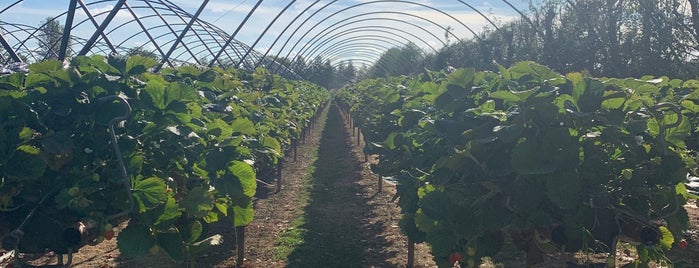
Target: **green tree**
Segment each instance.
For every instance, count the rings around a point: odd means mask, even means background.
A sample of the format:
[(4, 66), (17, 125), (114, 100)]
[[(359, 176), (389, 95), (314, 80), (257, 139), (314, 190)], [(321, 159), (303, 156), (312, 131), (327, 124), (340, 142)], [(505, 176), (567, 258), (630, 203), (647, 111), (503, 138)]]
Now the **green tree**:
[[(38, 45), (37, 52), (39, 56), (38, 58), (44, 60), (53, 59), (57, 59), (62, 41), (64, 28), (60, 22), (56, 18), (47, 17), (41, 21), (36, 38)], [(66, 56), (70, 56), (72, 52), (70, 40), (66, 52)]]

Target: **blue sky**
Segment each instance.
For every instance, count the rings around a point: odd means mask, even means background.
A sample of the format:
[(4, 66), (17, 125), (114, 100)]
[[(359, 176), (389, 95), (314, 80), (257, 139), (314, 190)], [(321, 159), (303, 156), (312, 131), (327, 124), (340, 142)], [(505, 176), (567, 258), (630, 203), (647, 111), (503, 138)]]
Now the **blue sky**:
[[(263, 53), (270, 49), (270, 54), (295, 55), (299, 52), (306, 56), (321, 55), (335, 61), (352, 58), (372, 58), (385, 48), (411, 42), (428, 51), (442, 47), (444, 42), (472, 38), (471, 32), (462, 23), (475, 32), (480, 32), (489, 24), (482, 16), (457, 0), (399, 1), (353, 0), (339, 0), (324, 8), (332, 0), (322, 0), (314, 5), (315, 0), (298, 0), (280, 16), (267, 33), (262, 36), (255, 49)], [(143, 1), (128, 0), (127, 4), (133, 8), (138, 16), (150, 16), (142, 21), (149, 27), (158, 27), (152, 31), (153, 35), (163, 35), (157, 44), (150, 43), (137, 24), (132, 22), (133, 16), (126, 10), (121, 10), (108, 28), (110, 42), (128, 47), (143, 45), (149, 49), (155, 49), (156, 45), (165, 50), (171, 46), (163, 40), (170, 40), (174, 37), (145, 5)], [(58, 16), (67, 10), (70, 0), (25, 0), (0, 14), (0, 22), (15, 23), (37, 26), (43, 18)], [(210, 0), (200, 18), (213, 24), (229, 34), (234, 32), (258, 0)], [(251, 46), (260, 37), (263, 31), (290, 1), (274, 0), (264, 0), (235, 38)], [(516, 19), (518, 14), (502, 0), (463, 0), (494, 21), (501, 22)], [(117, 1), (84, 0), (93, 14), (109, 11)], [(186, 12), (194, 14), (203, 2), (190, 0), (168, 0)], [(95, 27), (87, 21), (74, 29), (74, 34), (86, 38), (94, 32)], [(184, 24), (173, 16), (165, 16), (174, 29), (182, 29)], [(314, 41), (311, 37), (323, 32), (327, 33), (323, 39), (329, 41), (322, 47), (322, 40)], [(508, 0), (525, 12), (527, 7), (523, 0)], [(9, 6), (18, 0), (0, 0), (0, 10)], [(13, 29), (3, 24), (5, 38), (12, 43), (13, 36), (6, 34)], [(82, 10), (76, 13), (76, 22), (87, 18)], [(452, 36), (445, 40), (445, 28), (451, 29)], [(187, 55), (181, 48), (175, 51), (175, 55)], [(22, 39), (21, 32), (15, 31), (16, 39)], [(196, 57), (205, 57), (210, 53), (202, 52)], [(195, 37), (189, 36), (184, 40), (194, 42)], [(96, 18), (98, 23), (105, 19), (103, 15)], [(289, 44), (282, 51), (282, 45), (288, 40)], [(58, 19), (64, 23), (65, 15)], [(168, 11), (162, 11), (162, 15), (168, 15)], [(294, 51), (290, 49), (298, 43)], [(291, 24), (285, 33), (284, 28)], [(317, 15), (310, 15), (318, 10)], [(278, 36), (280, 41), (274, 43)], [(310, 6), (307, 12), (301, 13)]]

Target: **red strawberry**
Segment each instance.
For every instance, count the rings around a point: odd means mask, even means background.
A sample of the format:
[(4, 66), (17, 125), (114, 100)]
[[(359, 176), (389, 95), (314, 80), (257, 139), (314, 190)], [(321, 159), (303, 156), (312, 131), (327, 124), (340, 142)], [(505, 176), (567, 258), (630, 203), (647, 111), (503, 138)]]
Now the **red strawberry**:
[(454, 253), (450, 255), (448, 259), (451, 264), (453, 265), (457, 262), (461, 263), (463, 260), (463, 256), (459, 253)]
[(682, 250), (684, 250), (688, 248), (688, 242), (684, 239), (683, 239), (678, 242), (678, 247)]

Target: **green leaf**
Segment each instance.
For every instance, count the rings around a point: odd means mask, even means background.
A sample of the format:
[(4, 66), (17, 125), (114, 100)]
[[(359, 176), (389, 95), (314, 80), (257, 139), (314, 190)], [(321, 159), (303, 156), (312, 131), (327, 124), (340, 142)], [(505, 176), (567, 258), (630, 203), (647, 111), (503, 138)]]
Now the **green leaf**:
[(281, 144), (280, 143), (277, 139), (267, 136), (262, 139), (262, 145), (266, 148), (273, 151), (275, 156), (281, 156), (282, 150)]
[(186, 84), (177, 82), (173, 83), (170, 83), (165, 90), (164, 99), (164, 103), (166, 107), (172, 103), (176, 101), (182, 102), (190, 100), (196, 99), (196, 94), (194, 90)]
[(133, 189), (133, 196), (139, 206), (139, 211), (144, 212), (149, 209), (153, 208), (159, 205), (164, 204), (168, 201), (167, 187), (165, 183), (162, 179), (155, 177), (151, 177), (146, 179), (138, 181), (134, 184)]
[(243, 193), (246, 196), (251, 197), (255, 195), (256, 191), (256, 175), (254, 170), (252, 166), (242, 161), (236, 161), (231, 161), (231, 165), (229, 165), (228, 169), (233, 175), (237, 177), (242, 187)]
[(0, 77), (0, 89), (7, 90), (11, 90), (15, 91), (24, 88), (25, 75), (26, 74), (17, 72), (18, 73), (14, 73)]
[(253, 203), (251, 202), (250, 201), (246, 207), (236, 206), (232, 206), (233, 212), (233, 216), (234, 226), (237, 227), (245, 226), (251, 222), (253, 220), (254, 216), (254, 212)]
[(155, 245), (155, 242), (148, 227), (143, 225), (135, 224), (130, 224), (120, 232), (117, 241), (117, 245), (122, 255), (133, 258), (144, 256), (149, 253), (149, 249)]
[(20, 145), (10, 159), (8, 159), (5, 171), (8, 176), (23, 180), (33, 180), (42, 176), (46, 170), (47, 164), (39, 155), (39, 149), (30, 145)]
[(203, 225), (197, 220), (195, 220), (192, 224), (190, 230), (189, 235), (189, 242), (192, 243), (198, 240), (201, 235), (203, 231)]
[(666, 250), (669, 250), (672, 246), (675, 240), (673, 235), (668, 228), (664, 226), (660, 226), (659, 229), (663, 238), (660, 241), (661, 246)]
[(145, 57), (138, 55), (134, 55), (126, 60), (125, 67), (125, 76), (132, 76), (141, 74), (145, 72), (149, 69), (154, 67), (158, 65), (158, 62), (153, 59), (149, 57)]
[(202, 82), (214, 82), (217, 76), (218, 76), (217, 72), (212, 69), (210, 69), (204, 72), (199, 75), (198, 80)]
[(33, 64), (28, 67), (30, 71), (26, 78), (25, 83), (25, 88), (29, 89), (37, 87), (53, 85), (57, 83), (57, 78), (52, 76), (51, 74), (62, 70), (62, 66), (60, 62), (55, 60), (51, 60)]
[(237, 118), (232, 122), (231, 126), (233, 129), (234, 133), (239, 133), (245, 135), (253, 135), (257, 133), (256, 129), (255, 128), (254, 123), (247, 118)]
[(161, 223), (176, 219), (181, 216), (182, 212), (178, 204), (174, 198), (170, 196), (167, 200), (164, 206), (162, 213), (158, 218), (154, 225), (157, 225)]
[(579, 175), (571, 171), (561, 171), (563, 172), (558, 172), (548, 175), (546, 181), (546, 193), (550, 200), (563, 209), (571, 209), (580, 204), (580, 197), (583, 196), (581, 190), (583, 189), (583, 185)]
[(180, 233), (172, 232), (167, 233), (157, 233), (158, 246), (163, 249), (166, 254), (176, 262), (181, 262), (184, 258), (184, 249), (183, 240)]
[(158, 109), (163, 110), (167, 107), (165, 98), (166, 85), (158, 81), (152, 81), (147, 84), (145, 88), (144, 87), (145, 96), (147, 96), (150, 101), (152, 105)]
[(212, 204), (214, 199), (212, 194), (202, 187), (198, 186), (190, 190), (187, 194), (180, 202), (180, 206), (184, 209), (185, 213), (191, 217), (201, 218), (207, 215), (213, 208)]
[(519, 102), (523, 100), (521, 97), (509, 91), (502, 90), (502, 91), (491, 92), (489, 95), (491, 98), (500, 99), (507, 101), (514, 102)]

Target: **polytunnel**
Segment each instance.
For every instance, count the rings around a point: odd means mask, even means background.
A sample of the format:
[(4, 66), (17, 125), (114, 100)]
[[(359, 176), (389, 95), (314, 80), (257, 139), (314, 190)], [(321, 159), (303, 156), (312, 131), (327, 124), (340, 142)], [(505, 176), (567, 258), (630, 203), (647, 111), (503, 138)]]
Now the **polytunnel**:
[[(494, 21), (510, 20), (522, 16), (523, 3), (512, 3), (506, 0), (477, 3), (466, 1), (435, 1), (431, 2), (396, 0), (354, 1), (291, 1), (284, 3), (269, 1), (242, 1), (124, 0), (66, 0), (62, 1), (14, 0), (0, 4), (0, 43), (4, 52), (0, 57), (2, 63), (24, 62), (31, 63), (51, 59), (63, 59), (77, 55), (110, 54), (125, 54), (145, 51), (159, 60), (160, 64), (155, 71), (162, 67), (175, 67), (185, 64), (212, 66), (236, 67), (251, 70), (259, 66), (289, 78), (300, 78), (292, 70), (300, 63), (317, 57), (336, 66), (341, 63), (356, 63), (367, 66), (373, 65), (380, 56), (390, 48), (414, 44), (426, 53), (435, 53), (450, 41), (477, 40), (482, 29), (500, 30)], [(61, 25), (63, 29), (48, 31), (47, 25)]]

